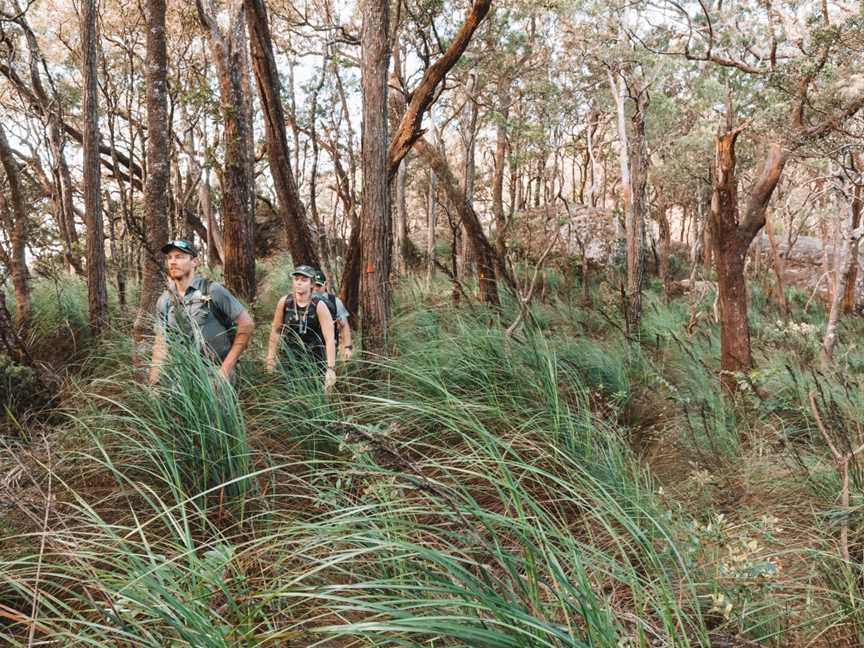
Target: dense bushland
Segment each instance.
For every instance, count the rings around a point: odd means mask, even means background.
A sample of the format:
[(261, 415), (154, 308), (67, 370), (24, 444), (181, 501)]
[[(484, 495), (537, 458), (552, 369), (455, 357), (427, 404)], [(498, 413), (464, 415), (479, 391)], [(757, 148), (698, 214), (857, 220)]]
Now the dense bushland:
[[(130, 364), (128, 335), (119, 328), (95, 348), (76, 347), (62, 386), (62, 411), (25, 438), (10, 438), (4, 450), (0, 525), (0, 637), (15, 646), (48, 639), (65, 645), (206, 646), (265, 645), (651, 646), (770, 645), (856, 645), (864, 639), (859, 536), (860, 471), (853, 460), (850, 512), (837, 507), (840, 479), (815, 421), (810, 394), (834, 444), (842, 449), (859, 445), (864, 356), (855, 344), (860, 322), (846, 320), (835, 376), (811, 370), (825, 313), (793, 295), (794, 315), (785, 323), (754, 287), (752, 317), (759, 370), (739, 378), (743, 388), (734, 401), (720, 396), (717, 378), (718, 337), (708, 301), (697, 308), (706, 315), (687, 333), (693, 310), (685, 299), (665, 303), (657, 286), (647, 296), (639, 344), (627, 338), (607, 284), (593, 286), (594, 309), (579, 305), (580, 290), (549, 272), (546, 302), (533, 305), (529, 324), (509, 339), (497, 313), (475, 304), (449, 305), (445, 286), (405, 282), (398, 295), (393, 358), (369, 358), (342, 368), (336, 392), (326, 399), (317, 385), (285, 368), (269, 376), (260, 361), (270, 310), (288, 281), (281, 270), (266, 268), (256, 346), (246, 355), (236, 389), (215, 380), (195, 354), (178, 348), (161, 388), (145, 387)], [(48, 359), (60, 321), (74, 331), (64, 342), (77, 345), (86, 307), (79, 285), (54, 286), (67, 300), (37, 302), (41, 354)], [(850, 562), (841, 560), (837, 539), (844, 520), (849, 524)]]

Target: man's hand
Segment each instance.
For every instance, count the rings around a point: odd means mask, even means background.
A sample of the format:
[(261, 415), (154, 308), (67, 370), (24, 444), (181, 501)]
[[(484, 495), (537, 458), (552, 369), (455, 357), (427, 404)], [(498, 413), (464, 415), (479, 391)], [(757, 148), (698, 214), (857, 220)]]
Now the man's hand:
[(324, 388), (326, 394), (329, 394), (336, 382), (336, 374), (335, 369), (331, 368), (327, 368), (325, 375)]
[(230, 381), (233, 370), (233, 366), (227, 366), (227, 363), (223, 363), (220, 367), (218, 372), (221, 377), (227, 381)]
[(345, 362), (350, 361), (353, 355), (352, 347), (348, 346), (342, 346), (340, 349), (341, 359)]

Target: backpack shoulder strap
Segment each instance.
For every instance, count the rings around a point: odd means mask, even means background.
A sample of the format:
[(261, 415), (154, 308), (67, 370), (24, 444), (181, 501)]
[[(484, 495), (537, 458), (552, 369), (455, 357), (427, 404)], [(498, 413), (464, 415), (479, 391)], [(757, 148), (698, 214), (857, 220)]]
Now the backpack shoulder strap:
[(204, 276), (199, 290), (206, 301), (213, 314), (219, 322), (226, 330), (230, 330), (235, 326), (234, 322), (230, 320), (223, 311), (219, 304), (213, 301), (211, 297), (211, 289), (214, 282)]

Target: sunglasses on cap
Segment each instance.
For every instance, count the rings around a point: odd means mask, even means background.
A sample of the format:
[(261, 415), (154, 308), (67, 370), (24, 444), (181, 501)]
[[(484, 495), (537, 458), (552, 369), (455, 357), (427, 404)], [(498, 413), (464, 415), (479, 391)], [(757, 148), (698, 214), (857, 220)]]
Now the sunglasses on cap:
[(181, 239), (175, 239), (167, 242), (161, 249), (162, 253), (167, 254), (172, 248), (189, 254), (196, 258), (197, 255), (197, 251), (193, 245), (188, 241)]

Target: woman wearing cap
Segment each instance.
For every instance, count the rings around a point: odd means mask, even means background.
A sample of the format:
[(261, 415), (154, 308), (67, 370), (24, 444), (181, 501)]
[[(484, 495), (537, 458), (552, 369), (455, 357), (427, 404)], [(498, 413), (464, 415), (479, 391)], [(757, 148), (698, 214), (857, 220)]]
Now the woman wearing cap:
[(274, 313), (268, 347), (267, 362), (268, 370), (273, 371), (276, 365), (276, 358), (281, 346), (287, 352), (282, 358), (284, 362), (304, 363), (314, 367), (323, 372), (325, 376), (325, 390), (329, 390), (336, 381), (335, 366), (336, 353), (333, 318), (325, 301), (313, 292), (313, 283), (317, 270), (307, 265), (296, 266), (293, 275), (292, 294), (280, 298)]

